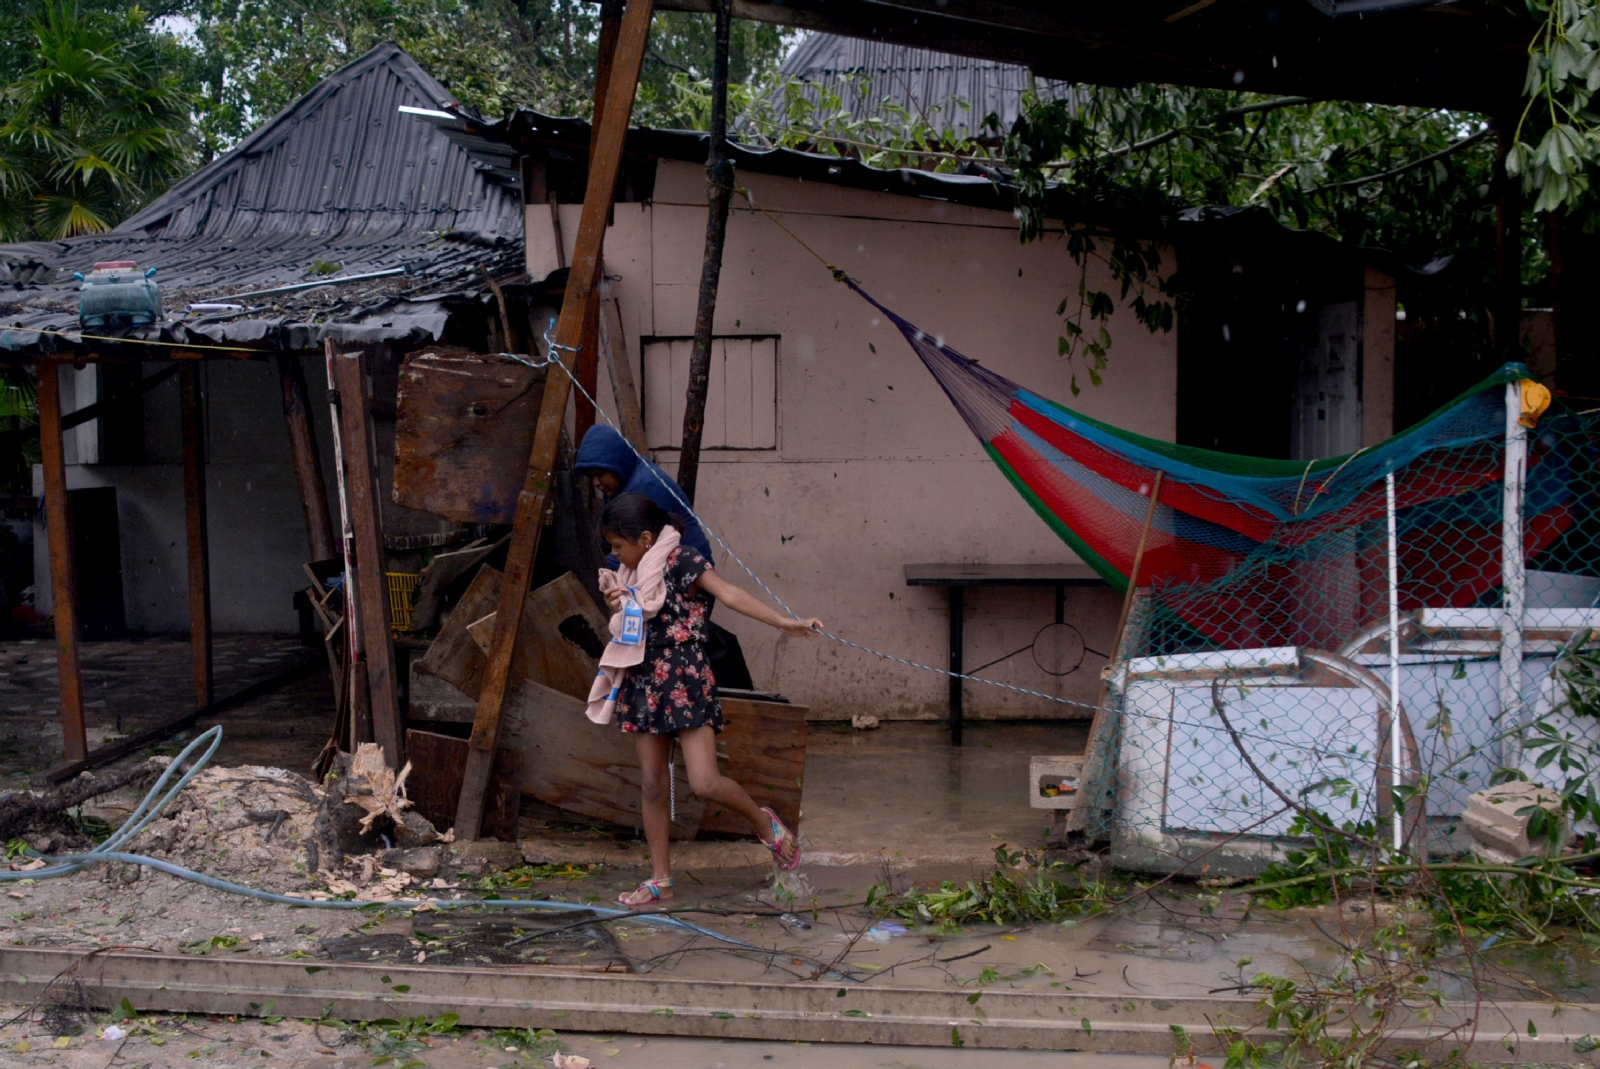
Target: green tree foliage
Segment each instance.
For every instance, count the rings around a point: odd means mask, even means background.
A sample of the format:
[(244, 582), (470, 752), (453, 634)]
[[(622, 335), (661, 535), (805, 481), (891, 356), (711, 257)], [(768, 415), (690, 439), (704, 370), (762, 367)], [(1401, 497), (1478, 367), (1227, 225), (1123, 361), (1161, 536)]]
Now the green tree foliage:
[[(318, 83), (326, 75), (384, 40), (394, 40), (466, 105), (494, 118), (521, 107), (553, 114), (587, 117), (592, 108), (599, 8), (576, 0), (331, 0), (313, 5), (296, 0), (185, 0), (181, 11), (192, 26), (192, 75), (201, 98), (197, 121), (207, 156), (223, 150)], [(635, 109), (635, 121), (656, 126), (685, 125), (693, 119), (673, 81), (706, 77), (712, 58), (712, 21), (708, 15), (666, 12), (655, 17)], [(736, 79), (760, 79), (774, 69), (784, 41), (776, 26), (742, 21), (737, 25), (731, 65)]]
[(1506, 164), (1508, 173), (1521, 176), (1525, 193), (1533, 195), (1536, 212), (1583, 204), (1590, 189), (1590, 173), (1600, 159), (1600, 115), (1590, 108), (1593, 95), (1600, 86), (1600, 4), (1595, 0), (1527, 0), (1529, 10), (1541, 22), (1529, 45), (1529, 64), (1523, 94), (1528, 100), (1516, 126)]
[(189, 95), (173, 67), (180, 50), (171, 37), (152, 31), (150, 16), (137, 6), (110, 10), (60, 0), (25, 12), (14, 28), (20, 30), (4, 47), (3, 121), (0, 125), (0, 236), (8, 240), (61, 237), (106, 230), (187, 172), (193, 163)]

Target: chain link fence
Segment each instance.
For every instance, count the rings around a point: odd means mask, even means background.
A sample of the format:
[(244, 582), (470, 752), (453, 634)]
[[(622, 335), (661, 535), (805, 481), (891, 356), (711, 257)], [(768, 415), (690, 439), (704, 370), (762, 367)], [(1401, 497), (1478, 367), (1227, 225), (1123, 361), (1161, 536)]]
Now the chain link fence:
[[(1574, 652), (1595, 649), (1600, 600), (1600, 413), (1556, 402), (1536, 414), (1547, 395), (1532, 381), (1512, 381), (1470, 394), (1402, 438), (1264, 488), (1281, 513), (1262, 540), (1188, 561), (1161, 558), (1185, 546), (1226, 544), (1229, 532), (1205, 519), (1214, 502), (1194, 501), (1194, 485), (1161, 490), (1145, 537), (1161, 576), (1140, 590), (1114, 666), (1109, 724), (1090, 747), (1084, 784), (1085, 829), (1093, 839), (1111, 840), (1118, 863), (1135, 869), (1229, 875), (1254, 871), (1295, 844), (1290, 829), (1300, 808), (1438, 857), (1467, 849), (1457, 824), (1471, 794), (1500, 779), (1523, 776), (1560, 789), (1590, 782), (1600, 722), (1572, 707), (1564, 680)], [(1502, 547), (1522, 543), (1508, 561)], [(1229, 508), (1252, 507), (1236, 495)]]

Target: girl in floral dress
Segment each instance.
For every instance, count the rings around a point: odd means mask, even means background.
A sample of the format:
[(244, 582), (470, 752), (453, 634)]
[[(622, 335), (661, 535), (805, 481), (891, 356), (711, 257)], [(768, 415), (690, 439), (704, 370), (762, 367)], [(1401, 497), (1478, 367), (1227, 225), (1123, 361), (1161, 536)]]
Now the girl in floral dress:
[[(714, 598), (740, 613), (796, 637), (810, 637), (824, 626), (820, 620), (790, 618), (766, 607), (753, 596), (721, 578), (697, 549), (681, 543), (668, 559), (665, 575), (666, 598), (658, 612), (646, 622), (646, 649), (643, 663), (628, 670), (617, 694), (615, 711), (623, 732), (633, 734), (641, 767), (643, 825), (652, 856), (653, 877), (617, 901), (632, 908), (673, 898), (670, 859), (670, 785), (668, 765), (674, 736), (682, 747), (692, 792), (746, 817), (786, 872), (798, 866), (801, 852), (796, 838), (771, 809), (757, 806), (740, 784), (719, 773), (714, 740), (724, 723), (705, 646), (707, 616)], [(681, 532), (685, 524), (642, 494), (625, 493), (609, 502), (600, 521), (601, 535), (622, 564), (635, 569), (669, 524)], [(621, 609), (626, 594), (619, 590), (606, 594), (614, 611)]]

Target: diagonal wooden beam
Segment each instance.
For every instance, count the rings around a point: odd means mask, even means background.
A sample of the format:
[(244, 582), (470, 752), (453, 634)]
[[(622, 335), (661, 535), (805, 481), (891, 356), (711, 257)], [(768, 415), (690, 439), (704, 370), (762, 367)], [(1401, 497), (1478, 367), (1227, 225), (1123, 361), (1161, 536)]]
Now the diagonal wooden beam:
[[(519, 497), (497, 609), (496, 622), (471, 738), (456, 817), (455, 833), (462, 840), (477, 839), (510, 678), (510, 669), (551, 487), (550, 477), (571, 388), (569, 374), (555, 370), (548, 376), (523, 488)], [(572, 373), (597, 291), (602, 246), (653, 12), (654, 0), (629, 0), (624, 11), (603, 88), (596, 92), (600, 102), (584, 203), (573, 248), (567, 286), (554, 338), (557, 354)]]

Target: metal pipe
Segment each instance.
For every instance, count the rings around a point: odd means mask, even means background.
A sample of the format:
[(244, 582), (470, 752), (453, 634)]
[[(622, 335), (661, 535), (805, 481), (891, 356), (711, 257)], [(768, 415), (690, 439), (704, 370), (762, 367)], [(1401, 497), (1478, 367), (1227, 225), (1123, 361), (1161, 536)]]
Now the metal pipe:
[(1505, 465), (1502, 528), (1502, 570), (1503, 616), (1501, 628), (1500, 671), (1500, 703), (1502, 720), (1509, 719), (1509, 733), (1504, 738), (1501, 749), (1501, 766), (1514, 771), (1521, 766), (1524, 711), (1522, 697), (1523, 672), (1522, 655), (1526, 580), (1522, 510), (1525, 487), (1528, 442), (1526, 429), (1521, 425), (1522, 395), (1520, 380), (1506, 385)]
[(1403, 820), (1401, 806), (1396, 790), (1399, 786), (1402, 755), (1400, 720), (1400, 620), (1397, 552), (1398, 548), (1395, 476), (1392, 471), (1386, 476), (1386, 506), (1387, 518), (1390, 681), (1389, 696), (1391, 758), (1391, 799), (1394, 849), (1399, 852), (1403, 844)]
[(312, 282), (294, 284), (285, 286), (228, 295), (231, 300), (238, 300), (296, 292), (409, 273), (410, 267), (403, 266), (397, 268)]
[[(356, 670), (360, 649), (359, 623), (356, 610), (358, 594), (352, 560), (353, 531), (350, 519), (344, 464), (340, 406), (344, 400), (339, 394), (336, 375), (337, 350), (333, 340), (324, 343), (337, 491), (340, 513), (340, 549), (343, 562), (343, 618), (346, 648), (346, 686), (351, 689), (347, 699), (351, 702), (352, 724), (357, 721), (358, 674)], [(352, 733), (351, 750), (361, 733), (357, 730)], [(357, 398), (357, 403), (364, 403), (365, 398)]]

